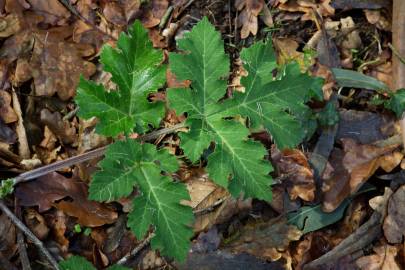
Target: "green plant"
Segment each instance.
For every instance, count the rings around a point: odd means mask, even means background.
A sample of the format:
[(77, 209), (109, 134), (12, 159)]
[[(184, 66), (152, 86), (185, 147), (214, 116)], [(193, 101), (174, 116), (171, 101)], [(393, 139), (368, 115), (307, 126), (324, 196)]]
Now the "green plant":
[[(178, 44), (179, 52), (169, 54), (169, 66), (179, 80), (191, 80), (190, 89), (167, 89), (167, 105), (179, 114), (186, 113), (188, 132), (179, 133), (182, 148), (186, 157), (194, 164), (207, 156), (207, 171), (214, 182), (226, 188), (236, 197), (241, 195), (266, 200), (272, 199), (270, 187), (272, 166), (266, 158), (267, 152), (263, 145), (249, 137), (251, 131), (262, 129), (268, 130), (279, 148), (294, 147), (304, 139), (302, 130), (312, 112), (305, 104), (314, 94), (320, 92), (321, 80), (301, 73), (297, 63), (287, 64), (275, 79), (271, 73), (277, 67), (273, 50), (270, 42), (258, 42), (240, 53), (249, 75), (241, 80), (246, 89), (244, 93), (235, 92), (232, 98), (225, 99), (230, 62), (224, 51), (224, 45), (219, 34), (205, 17)], [(164, 85), (166, 65), (161, 63), (161, 53), (153, 48), (140, 22), (135, 22), (127, 34), (121, 34), (116, 49), (107, 46), (102, 49), (101, 58), (105, 70), (112, 74), (112, 80), (117, 86), (117, 90), (108, 91), (102, 86), (81, 78), (77, 93), (76, 101), (80, 107), (80, 116), (86, 118), (96, 116), (99, 120), (96, 130), (103, 135), (116, 137), (115, 142), (109, 145), (104, 158), (100, 163), (101, 170), (94, 174), (89, 190), (89, 198), (98, 201), (111, 201), (130, 195), (135, 187), (140, 192), (133, 202), (133, 211), (129, 213), (128, 224), (138, 239), (144, 237), (153, 225), (155, 235), (151, 241), (152, 248), (159, 249), (162, 254), (180, 261), (185, 259), (190, 245), (189, 240), (192, 235), (193, 214), (191, 209), (180, 202), (189, 199), (189, 194), (184, 184), (172, 181), (170, 175), (178, 170), (178, 159), (163, 149), (157, 149), (155, 145), (129, 139), (127, 135), (133, 132), (144, 133), (158, 126), (165, 113), (165, 103), (148, 101), (148, 96)], [(119, 134), (124, 134), (126, 139), (117, 139)]]
[[(59, 263), (60, 268), (63, 270), (96, 270), (96, 268), (88, 261), (84, 258), (79, 256), (72, 256), (67, 259)], [(108, 266), (107, 270), (128, 270), (130, 269), (119, 265), (114, 265), (109, 267)]]

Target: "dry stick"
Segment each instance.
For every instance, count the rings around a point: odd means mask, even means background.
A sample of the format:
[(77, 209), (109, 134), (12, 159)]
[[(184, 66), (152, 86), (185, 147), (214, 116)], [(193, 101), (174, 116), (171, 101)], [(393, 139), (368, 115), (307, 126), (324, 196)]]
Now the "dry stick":
[(122, 265), (128, 262), (129, 259), (133, 257), (147, 245), (149, 244), (151, 240), (155, 235), (154, 233), (150, 233), (143, 241), (130, 252), (120, 259), (117, 263), (118, 265)]
[[(23, 234), (21, 230), (17, 230), (17, 241), (20, 258), (21, 264), (23, 270), (31, 270), (30, 262), (28, 256), (26, 248), (25, 241)], [(18, 200), (15, 196), (14, 204), (15, 210), (15, 214), (18, 219), (21, 219), (21, 208), (19, 204)]]
[[(76, 156), (47, 165), (27, 172), (23, 173), (18, 176), (14, 178), (14, 185), (23, 182), (28, 181), (33, 179), (58, 170), (67, 167), (71, 166), (75, 164), (90, 160), (94, 158), (102, 156), (107, 148), (107, 146), (105, 146)], [(185, 123), (180, 123), (171, 127), (158, 130), (152, 132), (141, 136), (138, 139), (142, 141), (147, 141), (155, 139), (162, 135), (166, 134), (170, 134), (178, 129), (185, 127)]]
[(45, 257), (49, 262), (54, 269), (59, 270), (61, 270), (60, 269), (57, 262), (52, 256), (49, 252), (44, 246), (42, 242), (16, 217), (10, 209), (5, 205), (4, 201), (0, 199), (0, 210), (10, 218), (10, 219), (18, 228), (20, 230), (26, 235), (28, 239), (32, 241), (35, 246), (42, 252)]
[[(394, 54), (397, 54), (401, 56), (405, 56), (405, 0), (393, 0), (393, 16), (392, 23), (393, 35), (392, 33), (393, 47), (397, 50), (393, 50)], [(392, 58), (393, 66), (392, 70), (394, 89), (405, 88), (405, 64), (401, 62), (401, 58), (394, 56)], [(403, 144), (405, 148), (405, 114), (403, 114), (400, 122)]]

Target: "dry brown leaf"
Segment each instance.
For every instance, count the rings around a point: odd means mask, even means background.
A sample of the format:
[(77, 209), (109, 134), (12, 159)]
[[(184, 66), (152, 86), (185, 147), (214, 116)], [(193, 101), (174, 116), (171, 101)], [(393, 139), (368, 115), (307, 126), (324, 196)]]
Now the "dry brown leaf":
[(321, 0), (316, 3), (311, 0), (288, 0), (290, 1), (280, 2), (282, 3), (278, 6), (280, 10), (291, 12), (302, 12), (305, 14), (301, 17), (301, 21), (312, 20), (316, 21), (316, 17), (314, 15), (314, 11), (320, 15), (324, 17), (328, 17), (334, 15), (335, 10), (330, 4), (332, 0)]
[(313, 201), (315, 197), (315, 192), (316, 188), (315, 183), (313, 172), (308, 162), (307, 158), (300, 150), (296, 149), (287, 149), (280, 152), (280, 151), (274, 149), (272, 152), (272, 159), (276, 166), (278, 171), (281, 176), (286, 175), (286, 179), (283, 182), (287, 188), (288, 192), (292, 201), (298, 198), (298, 197), (306, 201)]
[(380, 166), (384, 166), (385, 169), (392, 169), (399, 165), (402, 159), (402, 154), (399, 155), (397, 152), (393, 152), (397, 147), (397, 145), (393, 145), (385, 147), (379, 147), (371, 145), (364, 145), (356, 143), (353, 139), (342, 139), (344, 150), (335, 149), (332, 153), (330, 162), (334, 167), (334, 171), (329, 179), (326, 179), (322, 188), (323, 190), (323, 211), (330, 212), (337, 208), (344, 199), (358, 190)]
[(75, 142), (77, 138), (76, 133), (76, 127), (72, 126), (70, 122), (66, 120), (63, 120), (61, 114), (58, 112), (51, 113), (48, 109), (42, 109), (41, 112), (40, 117), (40, 121), (50, 129), (64, 144), (69, 144)]
[(43, 15), (44, 22), (54, 25), (61, 25), (66, 24), (69, 17), (70, 17), (70, 13), (63, 5), (60, 1), (56, 0), (46, 0), (48, 1), (40, 0), (25, 0), (30, 4), (30, 9), (34, 11), (38, 14)]
[(17, 59), (16, 69), (15, 71), (14, 78), (11, 79), (14, 86), (19, 86), (23, 83), (31, 79), (32, 77), (32, 72), (31, 67), (29, 63), (29, 59), (26, 57), (21, 58)]
[(364, 256), (356, 260), (356, 265), (362, 270), (398, 270), (402, 269), (398, 262), (397, 262), (395, 258), (400, 251), (398, 247), (389, 245), (381, 245), (373, 248), (375, 254)]
[(304, 53), (300, 52), (297, 51), (297, 50), (299, 46), (298, 42), (290, 38), (275, 38), (274, 40), (273, 38), (274, 44), (274, 46), (277, 52), (277, 63), (280, 65), (284, 65), (292, 61), (296, 61), (300, 66), (302, 71), (306, 71), (308, 65), (305, 62), (305, 58)]
[(166, 71), (166, 75), (167, 87), (170, 88), (187, 88), (190, 86), (191, 82), (190, 80), (180, 81), (178, 81), (174, 73), (172, 73), (169, 67)]
[(108, 21), (118, 26), (123, 26), (127, 23), (125, 16), (124, 11), (120, 5), (116, 2), (110, 1), (108, 1), (105, 5), (103, 9), (103, 14)]
[(8, 37), (15, 34), (20, 31), (21, 27), (21, 25), (20, 18), (15, 14), (10, 14), (2, 18), (0, 18), (0, 38), (3, 38)]
[(3, 90), (0, 90), (0, 116), (1, 118), (6, 124), (16, 122), (18, 119), (18, 117), (14, 110), (11, 106), (11, 100), (12, 102), (11, 96), (9, 93)]
[(243, 200), (231, 198), (230, 194), (223, 188), (206, 179), (207, 175), (203, 173), (203, 175), (193, 177), (187, 181), (187, 187), (190, 194), (191, 200), (184, 203), (192, 207), (196, 214), (196, 217), (194, 225), (194, 232), (201, 232), (213, 226), (213, 225), (222, 223), (227, 221), (234, 215), (239, 212), (245, 211), (251, 209), (251, 199)]
[(32, 73), (34, 79), (35, 93), (38, 96), (53, 96), (56, 92), (62, 100), (67, 100), (71, 98), (75, 95), (78, 82), (81, 74), (87, 78), (95, 72), (96, 68), (93, 63), (83, 60), (80, 47), (74, 44), (66, 42), (59, 33), (57, 33), (46, 35), (39, 35), (37, 36), (31, 61)]
[[(86, 184), (79, 180), (75, 177), (71, 178), (67, 178), (57, 173), (51, 173), (44, 176), (40, 177), (35, 181), (28, 182), (20, 184), (16, 189), (15, 196), (20, 199), (22, 206), (34, 206), (38, 205), (40, 213), (47, 210), (54, 206), (59, 209), (70, 215), (78, 218), (78, 223), (84, 226), (93, 227), (113, 223), (117, 217), (117, 213), (104, 205), (94, 201), (89, 201), (87, 198), (87, 189)], [(70, 197), (73, 201), (62, 201), (58, 203), (53, 203), (66, 197)]]
[(168, 0), (152, 0), (146, 10), (144, 16), (142, 20), (143, 26), (147, 28), (152, 28), (156, 26), (160, 23), (161, 19), (165, 13), (169, 5)]
[(265, 3), (261, 0), (235, 0), (235, 6), (237, 10), (241, 11), (238, 18), (238, 26), (242, 28), (240, 33), (242, 40), (248, 37), (251, 32), (253, 36), (256, 35), (258, 30), (258, 20), (257, 16), (259, 15), (262, 10)]
[(402, 243), (405, 235), (405, 185), (403, 185), (390, 197), (388, 205), (388, 214), (384, 221), (383, 228), (385, 236), (389, 243)]
[(385, 14), (383, 14), (381, 10), (377, 9), (378, 10), (373, 10), (365, 9), (364, 12), (366, 16), (367, 21), (371, 24), (376, 25), (377, 28), (381, 30), (387, 31), (391, 31), (391, 22), (387, 17)]
[(28, 227), (38, 238), (38, 239), (43, 240), (48, 236), (50, 230), (49, 229), (43, 216), (33, 209), (27, 209), (25, 213), (24, 212), (25, 223)]
[(69, 243), (69, 241), (65, 235), (66, 230), (67, 218), (63, 211), (57, 210), (53, 219), (50, 220), (50, 226), (52, 229), (52, 233), (54, 236), (55, 241), (58, 243), (63, 253), (68, 251)]
[(231, 242), (227, 247), (234, 252), (241, 253), (245, 252), (257, 257), (274, 261), (280, 259), (282, 256), (283, 251), (287, 250), (291, 241), (295, 241), (301, 238), (302, 232), (292, 225), (288, 225), (284, 218), (277, 218), (264, 223), (256, 224), (252, 226), (247, 226), (241, 230), (240, 235), (237, 239)]

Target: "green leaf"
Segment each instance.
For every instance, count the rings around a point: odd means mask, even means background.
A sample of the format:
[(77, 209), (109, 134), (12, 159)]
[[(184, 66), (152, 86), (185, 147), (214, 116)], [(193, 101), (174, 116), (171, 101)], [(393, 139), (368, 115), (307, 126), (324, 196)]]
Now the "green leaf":
[(162, 171), (170, 173), (175, 172), (178, 168), (176, 156), (171, 155), (165, 150), (157, 150), (153, 144), (141, 144), (137, 141), (129, 139), (125, 141), (118, 141), (108, 146), (104, 159), (100, 163), (101, 170), (97, 172), (94, 176), (89, 189), (89, 197), (94, 200), (105, 201), (115, 200), (127, 196), (133, 191), (133, 187), (137, 187), (141, 193), (134, 201), (134, 209), (129, 215), (128, 224), (139, 240), (146, 235), (152, 224), (155, 229), (155, 236), (150, 243), (154, 249), (160, 249), (161, 253), (180, 261), (184, 260), (190, 245), (189, 240), (193, 233), (191, 227), (193, 220), (193, 214), (191, 208), (180, 204), (181, 200), (189, 200), (189, 194), (183, 183), (173, 183), (170, 177), (162, 175)]
[[(88, 261), (83, 257), (79, 256), (72, 256), (65, 260), (60, 262), (59, 265), (62, 270), (96, 270), (96, 268)], [(115, 265), (108, 267), (107, 270), (129, 270), (129, 268), (118, 265)]]
[(399, 119), (401, 117), (405, 109), (405, 89), (400, 89), (393, 93), (389, 101), (385, 103), (385, 107), (388, 109), (392, 110), (396, 115)]
[(339, 221), (342, 217), (346, 208), (349, 204), (351, 200), (345, 199), (341, 204), (335, 211), (328, 213), (322, 211), (322, 205), (320, 204), (313, 206), (307, 206), (301, 207), (298, 211), (290, 213), (287, 216), (289, 224), (294, 225), (305, 234), (309, 232), (315, 231), (325, 227)]
[(186, 156), (193, 162), (199, 161), (203, 151), (215, 142), (215, 148), (213, 152), (208, 158), (207, 170), (213, 180), (218, 184), (229, 189), (234, 196), (238, 196), (242, 193), (247, 197), (254, 197), (270, 201), (271, 197), (270, 187), (271, 178), (268, 174), (273, 170), (270, 163), (263, 158), (268, 153), (261, 144), (249, 139), (250, 130), (244, 125), (234, 119), (239, 115), (248, 118), (252, 128), (264, 127), (269, 131), (280, 148), (296, 146), (303, 139), (302, 122), (298, 117), (307, 113), (309, 109), (304, 103), (310, 94), (310, 89), (316, 87), (313, 78), (300, 73), (299, 66), (295, 64), (288, 65), (285, 70), (285, 75), (279, 80), (273, 80), (272, 72), (276, 67), (276, 62), (271, 43), (259, 42), (241, 52), (241, 56), (249, 75), (241, 80), (245, 88), (245, 93), (235, 93), (234, 98), (223, 101), (219, 100), (225, 96), (227, 86), (226, 81), (229, 71), (229, 60), (224, 51), (224, 46), (219, 34), (205, 17), (177, 44), (182, 53), (170, 53), (169, 58), (171, 69), (179, 80), (191, 80), (191, 89), (169, 89), (167, 95), (170, 107), (176, 110), (178, 114), (187, 113), (187, 123), (190, 129), (188, 133), (180, 134), (182, 148)]
[(96, 268), (88, 261), (83, 257), (79, 256), (72, 256), (65, 260), (60, 262), (59, 265), (62, 270), (79, 270), (77, 269), (84, 270), (95, 270)]
[(164, 85), (166, 67), (160, 64), (162, 60), (162, 53), (154, 49), (146, 31), (142, 26), (140, 22), (136, 21), (129, 29), (128, 34), (122, 33), (119, 38), (116, 49), (107, 45), (103, 47), (101, 54), (101, 61), (104, 65), (104, 69), (112, 74), (112, 81), (117, 85), (118, 89), (116, 90), (107, 91), (103, 86), (81, 78), (77, 92), (76, 101), (80, 108), (79, 115), (84, 118), (98, 117), (100, 121), (97, 126), (97, 132), (107, 136), (115, 136), (122, 132), (129, 133), (136, 127), (141, 132), (148, 130), (148, 124), (158, 125), (164, 114), (164, 104), (161, 102), (149, 102), (147, 98), (149, 94), (155, 91)]
[(362, 88), (374, 90), (389, 90), (389, 87), (384, 83), (374, 78), (355, 71), (336, 68), (332, 68), (332, 72), (334, 75), (336, 81), (340, 87), (345, 87)]
[(255, 197), (266, 200), (271, 200), (270, 183), (271, 178), (267, 175), (272, 169), (271, 165), (263, 159), (267, 152), (262, 145), (249, 139), (249, 130), (240, 123), (234, 120), (226, 120), (221, 113), (225, 107), (221, 106), (218, 101), (224, 96), (227, 86), (226, 78), (229, 72), (229, 60), (224, 51), (224, 45), (219, 34), (205, 17), (183, 39), (178, 42), (178, 47), (183, 53), (171, 53), (169, 57), (171, 69), (179, 80), (192, 80), (191, 89), (169, 89), (167, 94), (170, 106), (176, 110), (178, 114), (185, 112), (188, 114), (187, 123), (190, 128), (190, 132), (181, 134), (181, 146), (186, 156), (194, 162), (200, 158), (204, 150), (209, 147), (211, 142), (215, 142), (215, 151), (209, 156), (207, 169), (212, 179), (221, 186), (227, 187), (231, 178), (230, 190), (234, 196), (238, 196), (242, 191), (246, 197)]
[(354, 197), (360, 194), (375, 190), (375, 188), (372, 184), (365, 183), (358, 191), (350, 197), (345, 199), (339, 206), (339, 207), (332, 212), (328, 213), (322, 211), (322, 203), (314, 206), (305, 206), (301, 208), (294, 212), (288, 213), (287, 217), (287, 221), (289, 224), (297, 226), (304, 234), (321, 229), (338, 221), (343, 217), (345, 210), (350, 203)]

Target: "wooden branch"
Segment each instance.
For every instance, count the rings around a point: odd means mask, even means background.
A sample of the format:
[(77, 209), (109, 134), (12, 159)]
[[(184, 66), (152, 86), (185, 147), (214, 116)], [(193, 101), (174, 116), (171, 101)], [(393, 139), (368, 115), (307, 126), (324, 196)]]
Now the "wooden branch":
[[(61, 169), (67, 167), (104, 155), (104, 153), (108, 146), (104, 146), (94, 150), (60, 161), (23, 173), (18, 176), (14, 178), (14, 186), (16, 184), (34, 179), (44, 175)], [(158, 130), (152, 132), (141, 136), (136, 139), (143, 141), (148, 141), (153, 140), (157, 138), (162, 135), (169, 134), (181, 128), (185, 127), (185, 123), (180, 123), (171, 127), (165, 128)]]
[(29, 240), (33, 242), (33, 243), (42, 253), (49, 262), (52, 267), (53, 268), (57, 270), (61, 270), (60, 269), (57, 262), (52, 256), (39, 239), (30, 231), (28, 227), (26, 227), (24, 223), (19, 220), (14, 214), (6, 205), (2, 199), (0, 199), (0, 210), (6, 215), (7, 215), (17, 228), (23, 232)]

